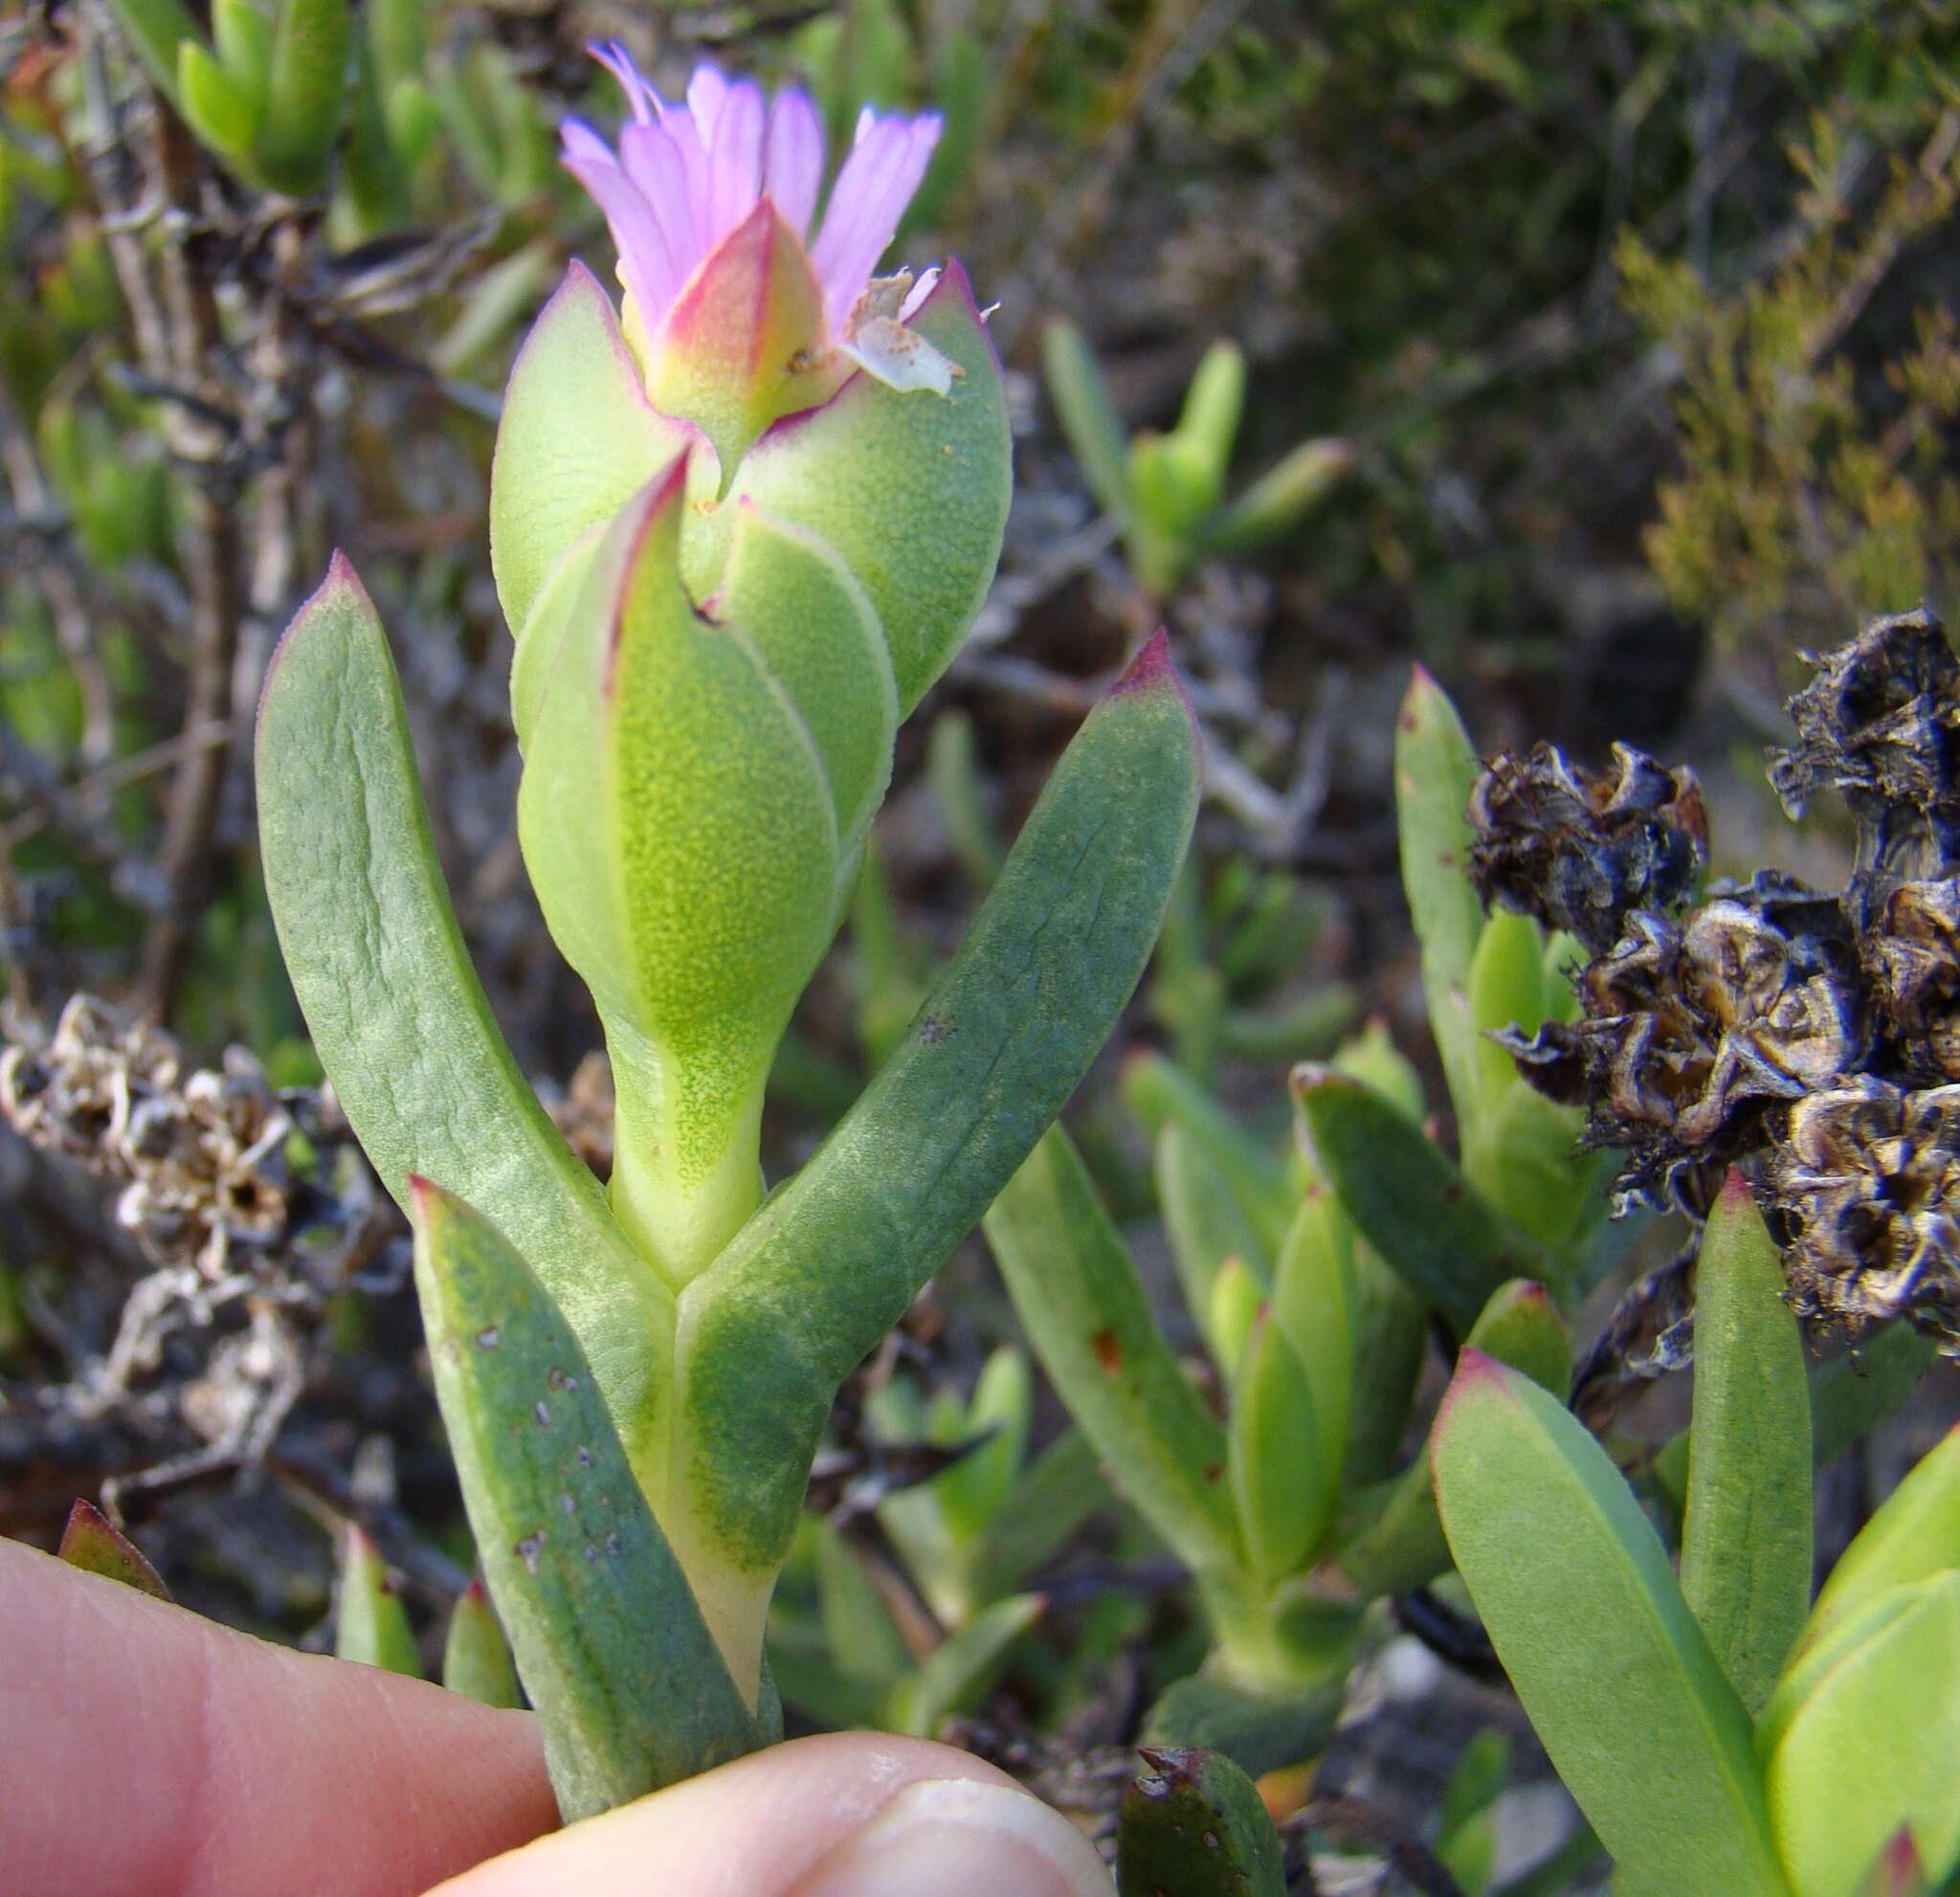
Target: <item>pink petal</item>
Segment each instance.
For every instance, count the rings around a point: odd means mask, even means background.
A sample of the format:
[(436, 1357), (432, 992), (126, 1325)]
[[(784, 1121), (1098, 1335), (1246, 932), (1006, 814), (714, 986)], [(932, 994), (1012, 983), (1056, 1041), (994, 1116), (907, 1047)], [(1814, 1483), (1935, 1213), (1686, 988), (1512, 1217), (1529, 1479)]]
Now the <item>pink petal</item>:
[(729, 82), (717, 67), (704, 63), (696, 67), (690, 78), (686, 94), (686, 109), (693, 119), (704, 147), (712, 151), (716, 143), (716, 127), (730, 87)]
[(686, 110), (670, 108), (663, 113), (660, 129), (673, 143), (680, 157), (688, 230), (691, 234), (691, 250), (697, 258), (705, 255), (716, 239), (711, 220), (714, 197), (712, 160), (694, 119)]
[(766, 108), (764, 94), (756, 84), (745, 81), (726, 86), (709, 146), (713, 166), (712, 241), (718, 241), (753, 209), (761, 190)]
[(646, 123), (654, 117), (652, 108), (658, 100), (639, 72), (624, 43), (616, 39), (608, 43), (589, 45), (588, 50), (590, 56), (612, 73), (625, 92), (635, 121)]
[(771, 103), (765, 145), (764, 189), (788, 225), (800, 238), (806, 236), (821, 182), (823, 163), (823, 136), (820, 119), (813, 100), (801, 90), (790, 89), (778, 93)]
[(649, 323), (657, 322), (679, 290), (668, 245), (646, 199), (609, 156), (602, 162), (575, 154), (568, 139), (562, 161), (598, 204), (606, 217), (618, 256), (622, 279)]
[(825, 287), (827, 311), (834, 329), (840, 327), (892, 237), (924, 173), (942, 126), (936, 114), (911, 121), (891, 117), (873, 121), (868, 113), (860, 116), (858, 139), (836, 180), (813, 254), (813, 264)]
[[(620, 161), (628, 177), (643, 197), (663, 236), (676, 295), (704, 252), (697, 240), (684, 163), (679, 146), (666, 125), (634, 124), (622, 129)], [(644, 311), (648, 324), (657, 325), (659, 311)]]

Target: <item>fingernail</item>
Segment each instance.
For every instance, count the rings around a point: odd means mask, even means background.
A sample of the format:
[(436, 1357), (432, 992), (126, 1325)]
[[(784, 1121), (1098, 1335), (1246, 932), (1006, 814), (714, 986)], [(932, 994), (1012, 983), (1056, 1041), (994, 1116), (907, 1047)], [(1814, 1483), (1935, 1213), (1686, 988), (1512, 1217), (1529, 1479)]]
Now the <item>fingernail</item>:
[(914, 1782), (824, 1857), (791, 1892), (789, 1897), (1112, 1897), (1112, 1883), (1087, 1838), (1056, 1812), (1016, 1788), (966, 1778)]

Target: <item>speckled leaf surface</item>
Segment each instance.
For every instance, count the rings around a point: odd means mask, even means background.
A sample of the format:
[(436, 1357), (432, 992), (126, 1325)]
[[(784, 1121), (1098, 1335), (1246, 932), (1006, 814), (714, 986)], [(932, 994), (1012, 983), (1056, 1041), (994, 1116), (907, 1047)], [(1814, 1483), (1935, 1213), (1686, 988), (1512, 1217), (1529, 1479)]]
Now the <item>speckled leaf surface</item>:
[(458, 1199), (421, 1181), (414, 1197), (415, 1267), (436, 1390), (480, 1559), (527, 1693), (544, 1725), (547, 1766), (566, 1819), (591, 1815), (739, 1755), (774, 1737), (744, 1704), (629, 1465), (576, 1338), (534, 1276), (492, 1224)]

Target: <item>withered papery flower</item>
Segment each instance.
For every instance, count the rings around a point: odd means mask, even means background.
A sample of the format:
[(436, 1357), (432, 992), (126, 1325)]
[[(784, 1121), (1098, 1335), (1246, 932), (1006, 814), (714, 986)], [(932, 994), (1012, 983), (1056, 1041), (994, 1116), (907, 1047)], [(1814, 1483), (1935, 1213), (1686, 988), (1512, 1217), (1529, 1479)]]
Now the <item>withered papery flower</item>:
[(1797, 744), (1771, 756), (1770, 778), (1792, 819), (1801, 817), (1818, 788), (1842, 791), (1857, 828), (1857, 848), (1845, 903), (1857, 928), (1869, 928), (1891, 890), (1903, 882), (1938, 878), (1960, 866), (1960, 665), (1936, 616), (1925, 608), (1876, 621), (1847, 644), (1824, 655), (1805, 655), (1816, 677), (1786, 705), (1798, 730)]
[(1785, 1262), (1794, 1306), (1801, 1316), (1859, 1328), (1902, 1316), (1938, 1342), (1945, 1354), (1960, 1356), (1960, 1084), (1911, 1092), (1871, 1075), (1857, 1075), (1838, 1086), (1807, 1096), (1790, 1109), (1764, 1172), (1765, 1194), (1787, 1233)]
[(1890, 1055), (1910, 1080), (1927, 1086), (1960, 1081), (1960, 877), (1938, 881), (1901, 882), (1886, 895), (1876, 923), (1860, 943), (1882, 1028)]
[(1644, 1205), (1704, 1214), (1726, 1166), (1762, 1144), (1762, 1108), (1831, 1084), (1861, 1064), (1869, 1045), (1868, 1011), (1848, 929), (1838, 903), (1790, 879), (1764, 873), (1746, 888), (1711, 900), (1680, 923), (1652, 910), (1630, 914), (1624, 936), (1579, 975), (1582, 1018), (1572, 1023), (1548, 1023), (1534, 1037), (1500, 1036), (1526, 1079), (1554, 1098), (1589, 1108), (1588, 1144), (1624, 1148), (1629, 1158), (1615, 1188), (1615, 1213)]
[(1673, 911), (1687, 900), (1707, 854), (1706, 821), (1699, 783), (1687, 768), (1669, 770), (1635, 748), (1615, 743), (1607, 771), (1591, 773), (1550, 744), (1540, 743), (1528, 754), (1502, 753), (1491, 761), (1475, 785), (1468, 816), (1477, 833), (1471, 851), (1471, 873), (1485, 904), (1496, 901), (1575, 936), (1595, 955), (1606, 953), (1620, 939), (1631, 910)]

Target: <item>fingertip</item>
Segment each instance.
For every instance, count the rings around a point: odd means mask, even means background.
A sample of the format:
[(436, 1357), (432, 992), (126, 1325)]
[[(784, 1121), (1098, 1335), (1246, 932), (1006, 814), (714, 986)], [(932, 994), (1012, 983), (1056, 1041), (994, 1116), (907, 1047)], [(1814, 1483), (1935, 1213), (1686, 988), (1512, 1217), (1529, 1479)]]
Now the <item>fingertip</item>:
[[(451, 1881), (429, 1897), (576, 1897), (599, 1887), (617, 1897), (822, 1897), (852, 1888), (873, 1897), (889, 1888), (959, 1895), (967, 1888), (1026, 1892), (1028, 1897), (1109, 1897), (1109, 1880), (1081, 1834), (991, 1766), (952, 1748), (891, 1735), (848, 1732), (796, 1740), (759, 1752), (515, 1851)], [(954, 1844), (985, 1877), (985, 1885), (946, 1884), (960, 1860), (946, 1853)], [(919, 1882), (916, 1854), (933, 1831), (943, 1837), (925, 1883)], [(867, 1882), (884, 1864), (912, 1864), (910, 1885)]]

